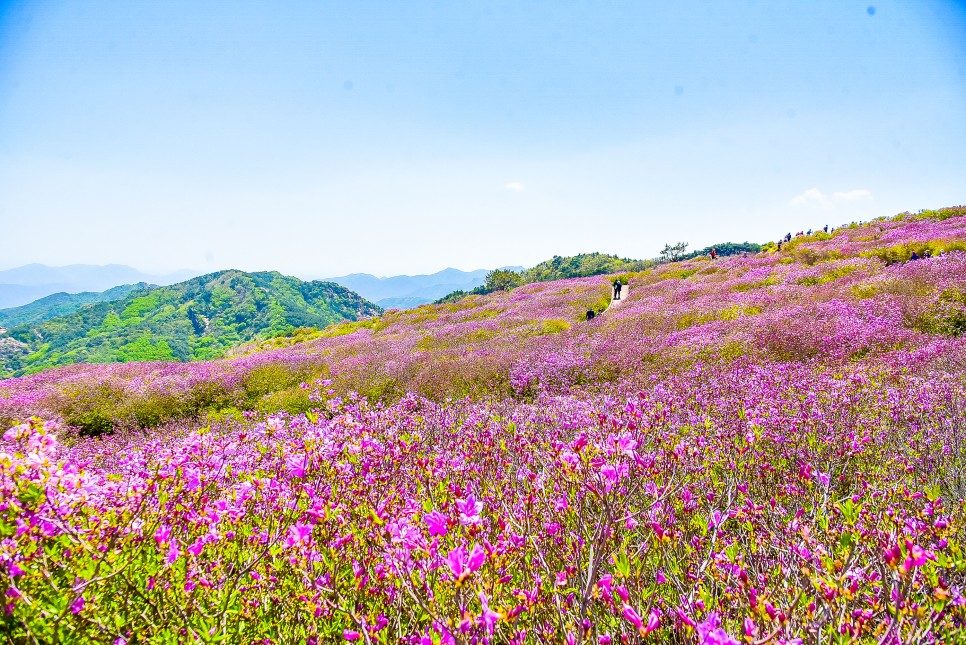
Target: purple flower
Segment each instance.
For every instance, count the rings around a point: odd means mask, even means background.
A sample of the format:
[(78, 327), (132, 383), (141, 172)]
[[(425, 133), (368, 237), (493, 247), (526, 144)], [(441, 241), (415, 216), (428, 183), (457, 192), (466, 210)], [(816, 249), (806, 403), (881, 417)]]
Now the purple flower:
[(457, 500), (457, 506), (460, 512), (460, 523), (465, 526), (478, 524), (482, 522), (480, 515), (483, 508), (483, 503), (475, 498), (474, 494), (471, 491), (467, 496), (466, 500)]
[(696, 627), (700, 645), (740, 645), (740, 642), (729, 635), (720, 626), (720, 621), (716, 612), (711, 612), (705, 621), (698, 623)]
[(305, 523), (297, 523), (289, 527), (285, 545), (289, 548), (309, 543), (313, 528), (311, 524)]
[(481, 567), (485, 559), (485, 552), (479, 545), (475, 545), (469, 554), (463, 546), (456, 547), (447, 554), (446, 561), (455, 580), (460, 583), (470, 575)]
[(623, 617), (631, 623), (639, 632), (643, 631), (644, 625), (643, 620), (635, 610), (630, 605), (624, 605), (622, 613)]
[(173, 539), (169, 545), (168, 550), (165, 561), (169, 565), (174, 564), (178, 559), (180, 557), (181, 553), (177, 540)]
[(447, 533), (447, 517), (438, 511), (434, 510), (426, 515), (424, 518), (427, 524), (430, 536), (445, 536)]
[(483, 625), (485, 632), (489, 635), (493, 634), (495, 625), (503, 616), (503, 615), (490, 609), (488, 599), (484, 592), (480, 592), (479, 596), (481, 601), (482, 609), (482, 613), (480, 617), (481, 624)]

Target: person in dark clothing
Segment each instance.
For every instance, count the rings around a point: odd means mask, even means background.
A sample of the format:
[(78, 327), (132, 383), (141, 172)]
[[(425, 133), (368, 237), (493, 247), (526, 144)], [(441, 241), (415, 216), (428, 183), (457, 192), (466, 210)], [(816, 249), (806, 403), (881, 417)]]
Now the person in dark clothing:
[(823, 228), (824, 232), (828, 233), (828, 225), (826, 224)]
[(712, 260), (716, 259), (716, 255), (717, 256), (715, 248), (712, 248), (710, 253), (710, 257)]
[(777, 250), (780, 251), (781, 251), (783, 240), (779, 240), (777, 244)]
[(613, 284), (614, 290), (614, 294), (613, 299), (618, 300), (621, 298), (622, 283), (620, 279), (616, 279)]
[(588, 310), (586, 313), (586, 320), (589, 321), (595, 318), (596, 314), (593, 310)]
[(916, 260), (920, 259), (920, 257), (914, 250), (911, 254), (910, 260)]

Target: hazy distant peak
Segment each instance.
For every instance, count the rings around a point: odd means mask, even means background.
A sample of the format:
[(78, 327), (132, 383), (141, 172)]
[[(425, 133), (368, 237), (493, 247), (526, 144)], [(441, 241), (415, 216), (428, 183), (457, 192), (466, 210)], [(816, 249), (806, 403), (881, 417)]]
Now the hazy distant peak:
[(432, 274), (402, 275), (379, 277), (365, 273), (356, 273), (338, 277), (324, 278), (324, 280), (339, 284), (353, 290), (372, 302), (386, 301), (391, 306), (414, 306), (431, 302), (453, 291), (471, 289), (483, 284), (489, 269), (481, 269), (469, 271), (448, 267)]
[(167, 274), (158, 275), (146, 273), (126, 265), (116, 264), (99, 265), (79, 264), (52, 266), (36, 263), (33, 263), (0, 271), (0, 308), (8, 308), (27, 304), (55, 293), (73, 294), (104, 291), (116, 286), (141, 283), (167, 285), (183, 281), (199, 275), (198, 271), (182, 270)]

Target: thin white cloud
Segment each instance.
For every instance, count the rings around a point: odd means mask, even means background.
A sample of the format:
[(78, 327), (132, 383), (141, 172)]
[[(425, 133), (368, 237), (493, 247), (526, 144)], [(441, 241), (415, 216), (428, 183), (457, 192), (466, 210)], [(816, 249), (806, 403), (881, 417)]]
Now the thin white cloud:
[(851, 202), (871, 200), (872, 199), (872, 195), (870, 191), (863, 189), (856, 189), (845, 192), (835, 192), (832, 196), (832, 200), (838, 202)]
[(521, 192), (525, 190), (525, 186), (519, 182), (508, 182), (504, 187), (509, 190), (516, 192)]
[(848, 203), (871, 200), (872, 196), (871, 191), (864, 189), (858, 189), (842, 192), (834, 192), (830, 196), (825, 194), (817, 188), (811, 188), (798, 195), (794, 196), (788, 204), (798, 207), (812, 205), (817, 205), (823, 207), (831, 207), (837, 204)]
[(829, 204), (829, 200), (827, 196), (822, 193), (818, 188), (812, 188), (792, 198), (789, 203), (793, 206), (803, 206), (814, 203), (825, 206)]

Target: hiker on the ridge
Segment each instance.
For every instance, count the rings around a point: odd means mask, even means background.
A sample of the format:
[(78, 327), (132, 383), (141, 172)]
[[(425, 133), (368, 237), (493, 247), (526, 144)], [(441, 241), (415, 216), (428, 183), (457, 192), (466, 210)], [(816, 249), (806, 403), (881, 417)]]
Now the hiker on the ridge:
[(912, 251), (910, 259), (911, 261), (920, 259), (920, 256), (914, 251)]
[(717, 256), (715, 248), (712, 248), (710, 252), (710, 256), (711, 260), (712, 260), (716, 259), (716, 255)]
[(621, 280), (619, 278), (614, 281), (613, 285), (614, 289), (614, 293), (613, 300), (620, 300), (621, 296), (622, 284)]

